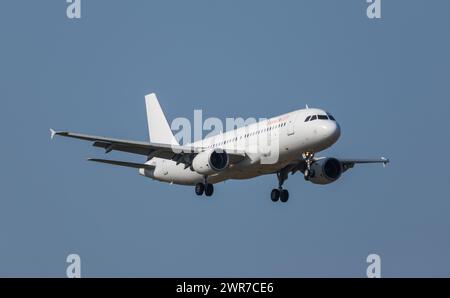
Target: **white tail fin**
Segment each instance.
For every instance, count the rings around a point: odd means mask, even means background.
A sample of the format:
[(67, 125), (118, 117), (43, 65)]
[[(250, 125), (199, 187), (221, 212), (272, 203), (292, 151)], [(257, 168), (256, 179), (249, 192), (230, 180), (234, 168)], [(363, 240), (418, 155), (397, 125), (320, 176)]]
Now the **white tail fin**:
[(153, 93), (145, 96), (147, 115), (148, 126), (149, 132), (150, 142), (157, 143), (175, 145), (179, 144), (176, 140), (163, 112), (155, 94)]

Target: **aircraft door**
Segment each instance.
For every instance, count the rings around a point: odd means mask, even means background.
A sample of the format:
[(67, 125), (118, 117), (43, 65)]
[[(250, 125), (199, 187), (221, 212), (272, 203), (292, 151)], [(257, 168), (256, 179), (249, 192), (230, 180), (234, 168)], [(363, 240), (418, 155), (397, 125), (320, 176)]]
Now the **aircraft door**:
[(295, 133), (295, 121), (297, 117), (296, 116), (298, 115), (291, 115), (289, 118), (287, 125), (287, 134), (288, 136), (296, 134)]

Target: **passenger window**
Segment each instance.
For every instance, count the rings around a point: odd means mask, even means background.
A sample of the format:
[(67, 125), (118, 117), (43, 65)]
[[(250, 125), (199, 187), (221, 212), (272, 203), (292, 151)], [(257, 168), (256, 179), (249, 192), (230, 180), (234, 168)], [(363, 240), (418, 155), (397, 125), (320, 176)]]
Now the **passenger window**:
[(305, 120), (304, 122), (308, 122), (310, 120), (311, 116), (308, 116)]
[(311, 121), (313, 121), (317, 119), (317, 115), (313, 115), (310, 120)]

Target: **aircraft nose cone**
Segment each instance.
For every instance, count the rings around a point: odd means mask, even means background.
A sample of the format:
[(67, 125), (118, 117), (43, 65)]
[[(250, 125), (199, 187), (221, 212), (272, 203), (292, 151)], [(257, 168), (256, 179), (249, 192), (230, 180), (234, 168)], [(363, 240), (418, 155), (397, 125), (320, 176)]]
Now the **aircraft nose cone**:
[(339, 138), (341, 134), (341, 132), (340, 127), (338, 123), (334, 121), (327, 121), (327, 123), (322, 126), (322, 133), (324, 138), (333, 143), (337, 141)]

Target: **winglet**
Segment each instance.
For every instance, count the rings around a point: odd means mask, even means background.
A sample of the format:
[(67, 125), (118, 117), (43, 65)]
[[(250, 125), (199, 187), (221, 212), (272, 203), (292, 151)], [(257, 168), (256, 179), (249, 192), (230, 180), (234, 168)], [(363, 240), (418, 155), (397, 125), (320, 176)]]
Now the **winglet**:
[(381, 159), (383, 162), (383, 167), (386, 167), (389, 162), (390, 164), (390, 160), (384, 157), (381, 157)]
[(51, 141), (53, 139), (56, 134), (56, 131), (50, 128), (51, 137)]

